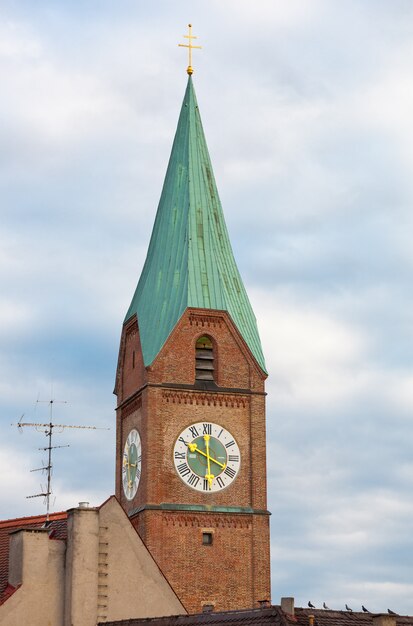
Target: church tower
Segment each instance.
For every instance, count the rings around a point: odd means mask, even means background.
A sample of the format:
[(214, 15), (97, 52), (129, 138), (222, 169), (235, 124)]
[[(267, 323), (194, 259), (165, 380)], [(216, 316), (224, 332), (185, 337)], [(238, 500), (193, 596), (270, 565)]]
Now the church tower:
[(269, 516), (266, 497), (265, 364), (255, 318), (233, 256), (204, 135), (191, 74), (188, 69), (189, 77), (145, 264), (122, 328), (115, 391), (117, 398), (116, 473), (116, 495), (157, 563), (188, 612), (200, 612), (208, 604), (219, 610), (249, 608), (270, 597)]

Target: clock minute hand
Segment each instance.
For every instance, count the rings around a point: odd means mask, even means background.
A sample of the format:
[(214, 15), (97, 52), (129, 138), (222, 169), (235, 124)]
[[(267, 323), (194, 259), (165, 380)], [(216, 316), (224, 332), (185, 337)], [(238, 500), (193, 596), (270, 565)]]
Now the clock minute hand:
[(127, 467), (127, 471), (128, 485), (129, 489), (131, 487), (130, 472), (129, 452), (129, 450), (128, 449), (128, 455), (126, 459), (124, 457), (124, 463)]
[(204, 452), (197, 447), (197, 444), (189, 443), (185, 445), (187, 445), (191, 452), (197, 452), (219, 466), (223, 469), (225, 469), (226, 465), (227, 464), (223, 464), (215, 459), (215, 458)]
[(210, 489), (211, 489), (214, 476), (214, 475), (211, 474), (210, 464), (210, 460), (211, 458), (209, 454), (209, 442), (210, 436), (208, 435), (204, 435), (204, 439), (206, 448), (207, 466), (207, 472), (205, 475), (205, 477), (208, 481)]

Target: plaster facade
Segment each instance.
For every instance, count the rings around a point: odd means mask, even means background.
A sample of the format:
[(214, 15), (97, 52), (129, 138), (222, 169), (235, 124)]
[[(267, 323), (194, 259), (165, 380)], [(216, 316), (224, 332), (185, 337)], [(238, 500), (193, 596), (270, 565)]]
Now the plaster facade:
[(127, 619), (131, 616), (147, 617), (183, 614), (185, 610), (115, 498), (112, 497), (99, 508), (76, 508), (68, 511), (67, 541), (50, 539), (47, 528), (43, 529), (19, 530), (11, 535), (10, 551), (9, 584), (17, 589), (0, 607), (0, 625), (5, 626), (21, 626), (26, 623), (32, 626), (94, 626), (99, 622)]

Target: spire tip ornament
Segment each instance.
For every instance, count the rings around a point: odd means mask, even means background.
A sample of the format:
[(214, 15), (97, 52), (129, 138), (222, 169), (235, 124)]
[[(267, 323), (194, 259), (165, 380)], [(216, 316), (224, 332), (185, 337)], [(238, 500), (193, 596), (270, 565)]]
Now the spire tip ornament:
[(183, 37), (189, 40), (187, 44), (178, 44), (179, 47), (184, 47), (188, 48), (189, 64), (188, 62), (187, 73), (190, 77), (193, 73), (192, 60), (192, 49), (202, 49), (202, 46), (196, 46), (192, 45), (192, 40), (198, 38), (192, 35), (192, 24), (188, 24), (188, 35), (184, 35)]

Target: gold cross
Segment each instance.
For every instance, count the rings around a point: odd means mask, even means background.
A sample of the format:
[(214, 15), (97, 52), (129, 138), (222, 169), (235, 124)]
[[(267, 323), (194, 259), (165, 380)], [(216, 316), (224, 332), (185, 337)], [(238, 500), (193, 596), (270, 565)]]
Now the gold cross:
[(188, 44), (178, 44), (179, 47), (184, 47), (188, 48), (189, 56), (189, 64), (187, 70), (188, 75), (192, 75), (193, 73), (192, 62), (192, 49), (199, 49), (203, 48), (200, 46), (196, 46), (192, 45), (192, 39), (197, 39), (197, 37), (192, 35), (192, 25), (188, 23), (188, 32), (189, 34), (183, 37), (189, 40)]

